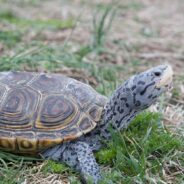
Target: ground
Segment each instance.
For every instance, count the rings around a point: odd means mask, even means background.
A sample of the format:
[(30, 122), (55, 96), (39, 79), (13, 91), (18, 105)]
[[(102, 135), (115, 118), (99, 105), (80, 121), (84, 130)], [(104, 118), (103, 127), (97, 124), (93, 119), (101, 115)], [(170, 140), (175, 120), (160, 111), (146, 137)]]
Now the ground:
[[(0, 70), (20, 70), (61, 73), (75, 78), (91, 85), (100, 93), (109, 96), (117, 86), (130, 76), (134, 74), (159, 64), (168, 63), (172, 65), (175, 73), (173, 91), (163, 96), (158, 103), (136, 118), (128, 130), (124, 131), (119, 135), (114, 135), (113, 141), (109, 145), (108, 149), (104, 149), (97, 153), (96, 157), (101, 166), (105, 177), (104, 184), (109, 180), (114, 183), (146, 183), (180, 184), (184, 183), (184, 104), (184, 21), (183, 0), (166, 0), (162, 1), (156, 0), (125, 0), (121, 1), (99, 0), (90, 1), (78, 0), (55, 0), (51, 1), (45, 0), (0, 0)], [(79, 183), (79, 175), (66, 166), (50, 161), (41, 161), (34, 158), (20, 157), (1, 152), (0, 157), (0, 183), (13, 184), (17, 183), (26, 184), (42, 184)]]

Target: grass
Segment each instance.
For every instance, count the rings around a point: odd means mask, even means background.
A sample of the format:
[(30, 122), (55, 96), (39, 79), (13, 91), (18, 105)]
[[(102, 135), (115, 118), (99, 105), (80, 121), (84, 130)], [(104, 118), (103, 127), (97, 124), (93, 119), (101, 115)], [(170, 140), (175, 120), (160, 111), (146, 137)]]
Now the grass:
[(24, 174), (27, 173), (32, 170), (31, 167), (32, 165), (33, 167), (33, 162), (40, 161), (42, 160), (38, 158), (27, 157), (23, 156), (18, 156), (10, 153), (0, 152), (0, 167), (1, 165), (0, 174), (1, 172), (0, 179), (0, 183), (3, 184), (15, 184), (20, 183), (24, 181)]
[(112, 5), (108, 5), (110, 6), (105, 7), (105, 9), (101, 9), (103, 10), (97, 8), (96, 12), (94, 13), (93, 20), (93, 30), (92, 47), (94, 49), (100, 49), (105, 44), (105, 40), (108, 33), (109, 32), (113, 22), (113, 20), (115, 17), (115, 16), (117, 9), (112, 7)]
[[(89, 37), (89, 41), (84, 43), (76, 41), (75, 33), (77, 27), (74, 16), (70, 16), (65, 19), (53, 18), (47, 17), (43, 20), (39, 19), (26, 19), (11, 11), (6, 10), (0, 11), (0, 27), (4, 27), (0, 32), (0, 47), (2, 43), (4, 49), (0, 56), (0, 71), (13, 70), (25, 70), (63, 73), (64, 70), (68, 75), (74, 74), (78, 70), (78, 77), (92, 82), (93, 87), (102, 94), (109, 96), (120, 83), (131, 74), (142, 70), (142, 66), (151, 66), (150, 62), (143, 62), (135, 55), (141, 52), (141, 45), (130, 43), (126, 40), (122, 40), (114, 39), (113, 43), (109, 43), (109, 35), (112, 34), (111, 28), (115, 25), (117, 16), (120, 16), (121, 7), (124, 12), (131, 11), (137, 12), (144, 8), (144, 5), (138, 2), (132, 1), (125, 4), (123, 4), (117, 8), (112, 4), (101, 4), (96, 6), (96, 10), (91, 21), (87, 26), (92, 28)], [(163, 125), (164, 119), (164, 114), (154, 113), (147, 111), (139, 115), (131, 124), (128, 129), (117, 133), (112, 132), (113, 140), (104, 148), (95, 154), (96, 157), (102, 168), (104, 177), (103, 183), (144, 184), (168, 184), (184, 184), (184, 132), (183, 127), (179, 127), (177, 131), (172, 131)], [(57, 181), (69, 178), (72, 184), (79, 184), (79, 175), (70, 168), (62, 164), (52, 161), (45, 161), (34, 158), (21, 157), (6, 153), (0, 152), (0, 183), (5, 184), (21, 184), (26, 181), (34, 183), (50, 181), (50, 177), (55, 177)], [(66, 38), (67, 42), (63, 41), (53, 40), (48, 41), (44, 36), (43, 39), (34, 38), (29, 41), (22, 39), (27, 37), (29, 32), (33, 31), (37, 35), (41, 35), (46, 30), (52, 30), (51, 34), (55, 35), (58, 31), (62, 33), (63, 29), (73, 33)], [(137, 35), (148, 38), (156, 36), (152, 32), (140, 29)], [(114, 63), (116, 62), (119, 48), (123, 53), (124, 61), (120, 64)], [(180, 85), (173, 92), (172, 98), (181, 99)], [(23, 3), (25, 8), (31, 4), (32, 9), (40, 3), (32, 0)], [(81, 20), (76, 20), (81, 24), (86, 23)], [(178, 80), (183, 83), (183, 76)], [(127, 60), (125, 57), (127, 52), (129, 56)], [(3, 7), (6, 1), (0, 3)], [(18, 6), (21, 4), (21, 0), (19, 0)], [(85, 0), (85, 7), (88, 3)], [(135, 16), (131, 16), (133, 21)], [(84, 36), (80, 33), (80, 37)]]
[(22, 37), (21, 33), (17, 32), (9, 31), (0, 31), (0, 39), (3, 43), (4, 44), (8, 46), (9, 47), (11, 47), (16, 46), (14, 45), (21, 41), (21, 35)]
[(46, 163), (42, 169), (42, 172), (47, 173), (62, 173), (68, 170), (68, 168), (63, 165), (50, 160), (47, 162), (47, 165)]
[(26, 19), (22, 17), (19, 17), (11, 11), (7, 10), (2, 10), (0, 13), (0, 22), (4, 23), (5, 24), (10, 24), (18, 27), (18, 29), (29, 29), (27, 28), (35, 29), (39, 29), (37, 30), (44, 29), (68, 29), (74, 27), (74, 19), (71, 17), (67, 19), (63, 20), (57, 19), (49, 19), (45, 20), (37, 19)]
[(113, 141), (109, 145), (109, 147), (97, 153), (97, 158), (101, 163), (106, 164), (110, 164), (113, 168), (111, 172), (119, 172), (119, 177), (115, 178), (114, 182), (118, 180), (121, 183), (123, 177), (123, 183), (137, 183), (139, 180), (139, 183), (150, 183), (152, 180), (156, 183), (164, 183), (168, 173), (168, 169), (172, 168), (172, 172), (177, 174), (174, 182), (180, 184), (183, 178), (181, 176), (183, 172), (184, 156), (184, 139), (175, 135), (160, 124), (161, 118), (160, 114), (147, 112), (141, 114), (134, 120), (129, 128), (121, 134), (122, 133), (113, 133)]

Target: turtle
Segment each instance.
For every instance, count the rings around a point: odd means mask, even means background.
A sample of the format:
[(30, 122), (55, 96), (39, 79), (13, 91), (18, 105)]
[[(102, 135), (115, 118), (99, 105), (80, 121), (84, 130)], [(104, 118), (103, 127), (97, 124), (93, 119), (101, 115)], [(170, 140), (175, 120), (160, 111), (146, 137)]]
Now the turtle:
[(48, 73), (38, 73), (22, 71), (14, 71), (0, 72), (0, 149), (9, 152), (17, 154), (25, 154), (39, 155), (46, 159), (51, 159), (68, 165), (80, 172), (83, 183), (87, 183), (89, 177), (94, 183), (98, 183), (102, 178), (100, 170), (93, 153), (97, 151), (103, 146), (105, 142), (111, 139), (111, 130), (119, 131), (127, 127), (130, 123), (139, 113), (153, 104), (161, 94), (171, 88), (173, 72), (171, 65), (166, 64), (154, 67), (131, 77), (122, 83), (113, 93), (109, 98), (96, 92), (91, 86), (76, 80), (60, 74)]

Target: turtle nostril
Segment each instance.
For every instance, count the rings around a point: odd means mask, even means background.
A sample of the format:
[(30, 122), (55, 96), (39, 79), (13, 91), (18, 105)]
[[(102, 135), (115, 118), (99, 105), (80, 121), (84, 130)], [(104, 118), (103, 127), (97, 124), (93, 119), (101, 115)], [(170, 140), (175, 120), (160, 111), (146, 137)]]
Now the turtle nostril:
[(161, 72), (160, 71), (156, 71), (154, 72), (153, 72), (156, 77), (157, 77), (161, 76)]

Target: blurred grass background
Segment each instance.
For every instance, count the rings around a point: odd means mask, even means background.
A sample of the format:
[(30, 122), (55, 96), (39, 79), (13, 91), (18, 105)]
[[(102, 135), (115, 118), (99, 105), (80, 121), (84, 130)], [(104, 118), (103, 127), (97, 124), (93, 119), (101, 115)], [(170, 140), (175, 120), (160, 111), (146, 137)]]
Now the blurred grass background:
[[(0, 71), (19, 70), (60, 73), (75, 78), (92, 86), (101, 94), (109, 96), (117, 86), (130, 76), (158, 64), (167, 63), (171, 64), (175, 70), (174, 89), (169, 95), (171, 98), (165, 95), (161, 98), (159, 103), (137, 117), (128, 129), (119, 134), (113, 134), (113, 140), (107, 147), (96, 153), (96, 157), (101, 166), (105, 180), (101, 183), (144, 184), (184, 184), (184, 66), (184, 32), (183, 11), (184, 5), (182, 0), (173, 1), (169, 0), (162, 1), (140, 0), (127, 0), (121, 1), (99, 0), (90, 1), (78, 0), (55, 0), (51, 1), (45, 0), (0, 0)], [(56, 182), (69, 183), (80, 183), (78, 174), (64, 165), (50, 161), (44, 161), (33, 158), (22, 157), (0, 152), (0, 184), (48, 184)]]

